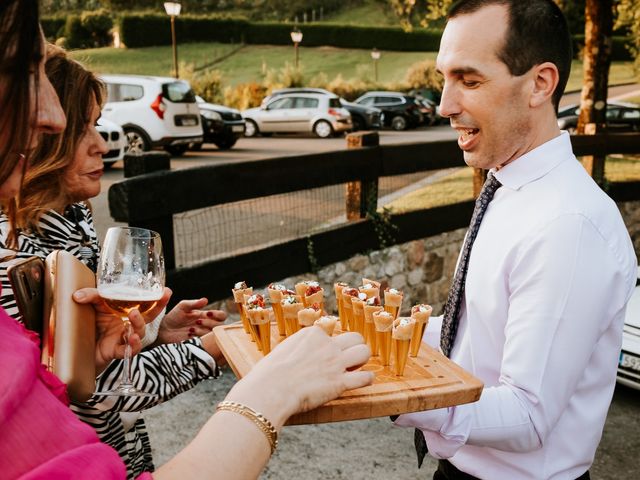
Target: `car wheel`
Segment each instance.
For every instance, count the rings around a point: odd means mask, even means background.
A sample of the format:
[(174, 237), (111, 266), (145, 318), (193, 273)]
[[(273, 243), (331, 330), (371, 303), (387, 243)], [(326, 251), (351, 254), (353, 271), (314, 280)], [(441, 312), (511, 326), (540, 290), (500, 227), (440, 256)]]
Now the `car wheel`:
[(147, 136), (144, 132), (137, 128), (131, 127), (126, 127), (123, 129), (127, 140), (127, 145), (125, 148), (125, 154), (139, 154), (150, 150), (151, 146)]
[(393, 130), (400, 131), (405, 130), (407, 127), (407, 122), (405, 118), (399, 115), (393, 118), (391, 122), (391, 126)]
[(199, 151), (202, 149), (202, 145), (204, 145), (200, 142), (196, 143), (193, 143), (189, 145), (189, 150), (194, 151)]
[(236, 144), (237, 140), (238, 139), (232, 138), (225, 138), (214, 142), (215, 145), (221, 150), (227, 150), (231, 148)]
[(323, 120), (319, 120), (314, 126), (313, 129), (314, 133), (320, 138), (327, 138), (333, 135), (333, 128), (329, 122)]
[(361, 117), (352, 115), (353, 132), (354, 131), (358, 131), (363, 130), (367, 127), (364, 121)]
[(172, 145), (166, 146), (163, 148), (173, 156), (178, 157), (182, 156), (187, 150), (188, 149), (188, 145), (184, 144), (186, 145)]
[(254, 137), (258, 135), (259, 131), (257, 124), (252, 120), (246, 120), (246, 121), (244, 133), (245, 137)]

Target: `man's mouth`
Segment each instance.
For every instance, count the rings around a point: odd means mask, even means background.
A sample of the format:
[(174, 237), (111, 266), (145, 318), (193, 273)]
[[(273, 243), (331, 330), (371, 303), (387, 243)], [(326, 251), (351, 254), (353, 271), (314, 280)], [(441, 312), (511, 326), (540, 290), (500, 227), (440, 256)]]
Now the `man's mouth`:
[(479, 129), (475, 128), (470, 128), (454, 127), (459, 135), (458, 140), (458, 144), (460, 148), (464, 150), (468, 149), (472, 147), (475, 139), (477, 138), (477, 134), (479, 133)]

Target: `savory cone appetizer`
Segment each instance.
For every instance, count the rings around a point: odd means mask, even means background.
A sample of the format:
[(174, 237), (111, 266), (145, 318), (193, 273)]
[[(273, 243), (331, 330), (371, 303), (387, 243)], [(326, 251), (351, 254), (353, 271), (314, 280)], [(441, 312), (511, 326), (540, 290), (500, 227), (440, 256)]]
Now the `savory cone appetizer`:
[(304, 308), (304, 305), (298, 295), (286, 295), (282, 298), (281, 304), (285, 326), (285, 333), (287, 337), (297, 332), (299, 328), (298, 323), (298, 312)]
[(394, 372), (396, 376), (402, 376), (406, 365), (411, 340), (415, 326), (415, 319), (408, 317), (399, 317), (394, 321), (392, 331), (392, 342), (393, 362)]
[(403, 293), (397, 289), (391, 288), (387, 288), (384, 293), (384, 309), (393, 315), (397, 318), (402, 302), (403, 297)]
[(410, 355), (413, 357), (417, 357), (421, 345), (424, 332), (428, 324), (428, 321), (432, 312), (432, 307), (429, 305), (423, 304), (413, 305), (411, 312), (411, 318), (415, 319), (416, 323), (411, 341), (410, 350)]
[(381, 305), (379, 297), (370, 297), (364, 303), (364, 335), (365, 341), (370, 347), (373, 356), (378, 356), (378, 348), (375, 325), (373, 318), (373, 314), (379, 311), (383, 311), (383, 307)]
[(347, 287), (342, 290), (343, 307), (344, 315), (344, 324), (341, 325), (343, 331), (354, 331), (355, 325), (353, 318), (352, 299), (358, 296), (358, 290), (354, 288)]
[(366, 294), (367, 298), (376, 297), (380, 297), (380, 290), (379, 286), (377, 286), (371, 283), (363, 283), (363, 284), (360, 288), (359, 286), (359, 291)]
[(259, 342), (258, 334), (256, 326), (253, 324), (251, 322), (248, 315), (248, 310), (254, 308), (258, 307), (262, 308), (266, 308), (265, 301), (263, 295), (259, 294), (253, 294), (249, 295), (245, 294), (244, 297), (244, 302), (242, 306), (247, 323), (249, 327), (250, 333), (252, 340), (258, 344), (258, 349), (261, 350), (261, 346)]
[(346, 331), (345, 324), (346, 320), (344, 314), (342, 293), (343, 289), (349, 286), (344, 282), (335, 282), (334, 285), (334, 291), (336, 300), (336, 304), (338, 311), (338, 315), (343, 331)]
[(305, 291), (303, 303), (308, 307), (314, 304), (318, 304), (322, 312), (324, 310), (324, 289), (318, 285), (314, 286), (310, 284)]
[(302, 309), (298, 311), (298, 322), (299, 328), (302, 328), (311, 326), (320, 318), (322, 314), (322, 310), (318, 304), (313, 304), (308, 307)]
[(282, 301), (284, 291), (285, 292), (290, 292), (284, 285), (275, 283), (271, 283), (267, 288), (270, 298), (276, 320), (278, 328), (279, 336), (285, 336), (285, 325), (280, 302)]
[(296, 295), (299, 295), (303, 301), (304, 302), (306, 292), (308, 287), (312, 286), (313, 287), (318, 287), (320, 286), (318, 282), (316, 281), (309, 280), (305, 280), (295, 284), (295, 291)]
[(358, 293), (358, 296), (352, 298), (352, 318), (353, 320), (352, 331), (355, 331), (359, 333), (364, 337), (364, 302), (366, 299), (366, 295), (363, 293)]
[(329, 315), (325, 315), (320, 317), (319, 319), (315, 321), (314, 325), (321, 327), (329, 336), (332, 336), (338, 319), (338, 317)]
[(242, 282), (237, 282), (232, 290), (234, 301), (235, 302), (239, 312), (243, 327), (246, 333), (250, 335), (250, 328), (249, 323), (243, 308), (244, 300), (244, 295), (251, 295), (253, 291), (253, 287), (248, 287), (244, 281), (240, 281)]
[(247, 305), (247, 312), (251, 325), (255, 328), (257, 340), (257, 343), (265, 356), (271, 351), (271, 319), (273, 315), (273, 310), (269, 307), (267, 308), (256, 305)]
[(392, 330), (394, 319), (393, 315), (383, 310), (380, 310), (372, 314), (372, 316), (376, 332), (376, 340), (380, 355), (382, 365), (386, 366), (390, 365), (390, 360), (392, 336)]
[(362, 278), (362, 285), (364, 286), (368, 284), (376, 288), (380, 289), (381, 285), (381, 283), (375, 280), (370, 279), (366, 278)]

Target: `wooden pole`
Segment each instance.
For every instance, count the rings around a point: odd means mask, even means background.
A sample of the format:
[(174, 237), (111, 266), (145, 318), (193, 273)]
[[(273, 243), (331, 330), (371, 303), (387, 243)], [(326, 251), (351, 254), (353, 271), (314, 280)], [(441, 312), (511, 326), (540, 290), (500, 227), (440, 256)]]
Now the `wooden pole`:
[[(373, 213), (377, 210), (378, 188), (378, 183), (379, 177), (375, 178), (347, 183), (345, 195), (346, 205), (346, 216), (348, 221), (358, 220), (366, 217), (368, 213)], [(356, 149), (379, 146), (379, 136), (377, 132), (355, 132), (347, 135), (347, 149)]]

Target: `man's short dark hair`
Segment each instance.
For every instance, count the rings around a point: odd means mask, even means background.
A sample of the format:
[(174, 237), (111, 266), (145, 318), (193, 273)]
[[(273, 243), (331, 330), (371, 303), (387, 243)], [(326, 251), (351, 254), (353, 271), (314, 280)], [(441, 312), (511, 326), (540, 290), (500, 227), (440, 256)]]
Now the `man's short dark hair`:
[(559, 73), (559, 82), (553, 94), (553, 100), (556, 110), (563, 93), (570, 73), (572, 57), (572, 47), (571, 38), (565, 17), (559, 7), (551, 0), (460, 0), (452, 5), (447, 16), (447, 20), (460, 15), (472, 13), (486, 6), (493, 5), (503, 5), (508, 8), (509, 16), (509, 23), (504, 44), (497, 55), (505, 64), (513, 76), (521, 76), (536, 65), (546, 62), (550, 62), (556, 65)]

